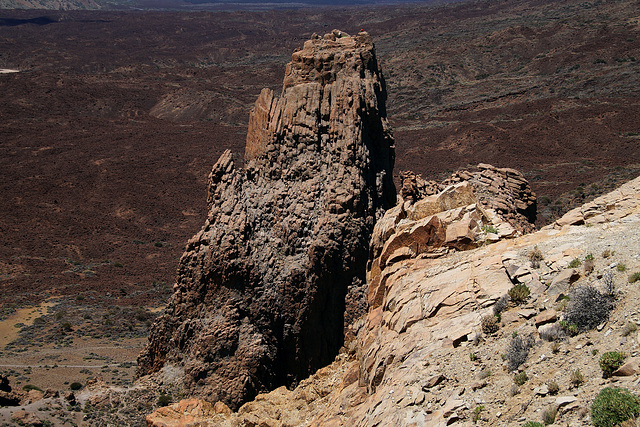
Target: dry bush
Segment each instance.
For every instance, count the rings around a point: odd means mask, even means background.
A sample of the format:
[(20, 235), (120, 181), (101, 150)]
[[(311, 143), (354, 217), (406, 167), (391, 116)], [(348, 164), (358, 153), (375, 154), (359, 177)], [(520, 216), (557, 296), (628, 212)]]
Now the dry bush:
[(501, 313), (507, 308), (510, 298), (508, 294), (504, 294), (506, 295), (501, 296), (495, 304), (493, 308), (494, 315), (498, 316)]
[(570, 295), (570, 300), (565, 311), (565, 318), (568, 325), (574, 324), (579, 331), (589, 330), (594, 328), (606, 320), (613, 306), (612, 298), (602, 294), (594, 287), (590, 285), (585, 285), (576, 288)]
[(533, 250), (532, 250), (528, 253), (528, 257), (531, 263), (532, 268), (538, 268), (540, 267), (540, 263), (544, 258), (544, 257), (538, 246), (535, 246)]
[(510, 371), (516, 370), (521, 364), (525, 362), (529, 352), (535, 342), (535, 339), (531, 333), (527, 336), (523, 337), (519, 335), (511, 338), (508, 345), (505, 353), (505, 357)]
[(492, 334), (498, 331), (500, 327), (500, 323), (497, 317), (493, 315), (487, 315), (481, 318), (481, 324), (482, 332), (488, 335)]

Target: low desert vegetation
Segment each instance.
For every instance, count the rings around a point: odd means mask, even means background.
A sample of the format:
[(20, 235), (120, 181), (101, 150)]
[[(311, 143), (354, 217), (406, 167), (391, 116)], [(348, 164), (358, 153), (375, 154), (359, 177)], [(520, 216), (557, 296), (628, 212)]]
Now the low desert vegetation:
[(528, 380), (529, 379), (525, 370), (514, 375), (514, 383), (519, 386), (521, 386), (525, 384)]
[(630, 283), (634, 283), (640, 280), (640, 272), (635, 272), (629, 276), (628, 281)]
[(603, 373), (603, 378), (608, 378), (612, 376), (613, 372), (623, 365), (626, 357), (626, 353), (615, 351), (609, 351), (611, 352), (606, 352), (600, 357), (599, 364), (601, 369)]
[(506, 295), (501, 296), (496, 303), (495, 303), (493, 307), (493, 311), (495, 316), (499, 316), (503, 311), (507, 309), (510, 300), (510, 296), (508, 294), (504, 294)]
[(626, 337), (632, 333), (636, 332), (638, 329), (638, 327), (636, 323), (632, 321), (629, 321), (624, 327), (621, 332), (621, 335)]
[(558, 410), (558, 406), (552, 405), (544, 410), (542, 414), (542, 417), (544, 425), (550, 425), (554, 423), (557, 415)]
[(494, 315), (488, 315), (484, 316), (481, 320), (481, 328), (483, 333), (489, 335), (496, 333), (500, 327), (500, 321), (498, 317)]
[(627, 389), (607, 387), (601, 390), (595, 398), (591, 406), (592, 422), (595, 427), (613, 427), (633, 418), (640, 416), (640, 398), (632, 394)]
[(554, 395), (556, 395), (559, 391), (559, 386), (556, 381), (552, 380), (550, 380), (547, 384), (547, 386), (549, 394)]
[(510, 298), (514, 303), (518, 305), (524, 303), (530, 295), (530, 289), (524, 284), (518, 284), (509, 289), (508, 294)]
[(519, 335), (511, 338), (507, 347), (505, 354), (505, 360), (507, 361), (508, 369), (512, 371), (516, 370), (521, 364), (525, 362), (529, 352), (535, 342), (535, 338), (531, 334), (523, 337)]
[(570, 384), (573, 388), (577, 388), (585, 382), (585, 379), (583, 375), (579, 369), (576, 369), (571, 372), (569, 379)]
[(571, 292), (569, 301), (565, 311), (565, 318), (568, 325), (575, 324), (578, 331), (585, 331), (596, 327), (608, 319), (609, 314), (613, 307), (613, 302), (611, 297), (604, 295), (593, 286), (589, 285), (584, 285), (578, 287)]
[(569, 268), (576, 268), (581, 266), (582, 265), (582, 261), (578, 258), (574, 258), (569, 264)]
[(480, 415), (485, 408), (483, 405), (480, 405), (475, 408), (473, 412), (473, 422), (476, 423), (480, 419)]
[(544, 257), (541, 250), (536, 246), (528, 253), (528, 257), (531, 263), (532, 268), (538, 268), (540, 267), (540, 263), (544, 258)]

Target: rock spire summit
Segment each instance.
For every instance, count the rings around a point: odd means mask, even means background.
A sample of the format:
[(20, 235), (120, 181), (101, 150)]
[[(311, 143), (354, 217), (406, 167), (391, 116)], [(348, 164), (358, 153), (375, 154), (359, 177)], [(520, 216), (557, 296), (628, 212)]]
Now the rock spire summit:
[(281, 385), (292, 385), (333, 360), (343, 342), (343, 325), (366, 311), (365, 279), (368, 245), (376, 220), (397, 201), (393, 182), (394, 142), (385, 114), (386, 87), (370, 36), (364, 31), (353, 37), (336, 30), (322, 37), (314, 37), (292, 55), (292, 61), (287, 65), (281, 97), (264, 88), (251, 113), (243, 168), (237, 167), (229, 150), (215, 164), (210, 175), (207, 201), (209, 212), (203, 228), (189, 240), (180, 262), (174, 292), (165, 312), (152, 327), (148, 345), (140, 355), (138, 376), (162, 371), (183, 372), (186, 391), (211, 401), (222, 400), (234, 409), (257, 394)]

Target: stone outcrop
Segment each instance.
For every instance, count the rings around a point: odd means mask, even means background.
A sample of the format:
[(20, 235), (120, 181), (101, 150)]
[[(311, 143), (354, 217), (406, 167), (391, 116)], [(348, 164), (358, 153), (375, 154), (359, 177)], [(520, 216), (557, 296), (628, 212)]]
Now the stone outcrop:
[(398, 261), (406, 259), (443, 257), (452, 251), (468, 250), (504, 238), (516, 236), (534, 229), (536, 199), (526, 179), (517, 171), (505, 168), (501, 169), (485, 164), (479, 164), (476, 172), (459, 171), (443, 182), (425, 181), (419, 176), (409, 172), (400, 173), (402, 202), (387, 212), (376, 225), (370, 247), (371, 252), (367, 278), (369, 285), (368, 301), (370, 309), (375, 309), (380, 305), (386, 291), (385, 282), (396, 270), (386, 269)]
[(369, 240), (376, 221), (397, 200), (392, 179), (394, 148), (385, 108), (386, 89), (370, 36), (364, 31), (352, 37), (338, 31), (307, 41), (302, 49), (295, 52), (287, 67), (281, 96), (264, 88), (251, 113), (243, 168), (238, 168), (231, 152), (224, 152), (209, 175), (208, 216), (203, 229), (190, 239), (181, 259), (173, 295), (165, 311), (152, 328), (147, 346), (138, 359), (140, 376), (168, 369), (184, 370), (184, 385), (189, 393), (213, 401), (223, 401), (234, 409), (258, 393), (284, 385), (291, 386), (333, 360), (343, 342), (344, 326), (366, 312), (365, 270)]
[[(553, 404), (558, 408), (555, 424), (585, 427), (592, 424), (587, 411), (582, 411), (602, 388), (613, 385), (635, 391), (638, 383), (637, 357), (629, 358), (627, 366), (611, 379), (603, 379), (596, 354), (613, 349), (634, 355), (640, 347), (640, 333), (626, 327), (631, 322), (640, 323), (640, 294), (637, 283), (628, 283), (628, 273), (640, 269), (637, 251), (640, 241), (640, 204), (634, 202), (640, 194), (639, 178), (624, 186), (625, 191), (607, 195), (610, 210), (604, 209), (589, 218), (591, 226), (549, 226), (537, 232), (434, 258), (420, 257), (400, 259), (387, 267), (386, 289), (379, 304), (349, 330), (344, 350), (331, 365), (319, 370), (293, 390), (280, 389), (261, 395), (232, 414), (217, 414), (198, 425), (232, 426), (236, 425), (371, 426), (520, 425), (528, 420), (539, 420), (542, 412)], [(554, 342), (545, 341), (545, 337), (563, 318), (563, 303), (547, 293), (547, 285), (563, 274), (571, 260), (586, 258), (589, 253), (594, 256), (594, 271), (588, 276), (582, 275), (568, 287), (589, 284), (602, 289), (607, 276), (612, 277), (618, 294), (614, 309), (602, 327)], [(491, 335), (483, 333), (480, 324), (483, 316), (493, 315), (495, 304), (515, 283), (525, 283), (532, 291), (524, 305), (510, 304), (504, 307), (500, 329)], [(513, 376), (503, 356), (512, 337), (530, 335), (535, 342), (520, 370), (528, 373), (528, 382), (515, 389)], [(615, 260), (626, 263), (629, 272), (618, 272), (612, 260), (600, 254), (616, 250)], [(571, 375), (576, 369), (583, 373), (585, 381), (578, 387), (572, 385)], [(534, 265), (529, 255), (539, 250), (543, 257)], [(550, 393), (552, 380), (559, 388), (557, 395)]]

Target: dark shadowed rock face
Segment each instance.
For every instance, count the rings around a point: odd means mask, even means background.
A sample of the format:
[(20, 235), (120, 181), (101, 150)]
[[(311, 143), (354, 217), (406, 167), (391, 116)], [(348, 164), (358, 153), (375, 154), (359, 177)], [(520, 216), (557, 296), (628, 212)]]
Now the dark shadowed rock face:
[(369, 241), (375, 222), (397, 200), (391, 176), (394, 159), (394, 143), (386, 118), (385, 106), (386, 90), (369, 35), (363, 32), (352, 38), (336, 31), (321, 38), (315, 37), (292, 55), (292, 62), (288, 64), (281, 96), (277, 97), (268, 89), (262, 91), (250, 116), (244, 168), (236, 168), (230, 151), (223, 153), (209, 176), (208, 217), (202, 230), (190, 239), (179, 265), (177, 282), (165, 314), (153, 326), (146, 350), (139, 356), (139, 375), (154, 373), (166, 365), (184, 366), (186, 389), (211, 401), (222, 400), (234, 409), (260, 392), (285, 384), (290, 386), (333, 359), (343, 342), (343, 325), (366, 311), (365, 272)]

